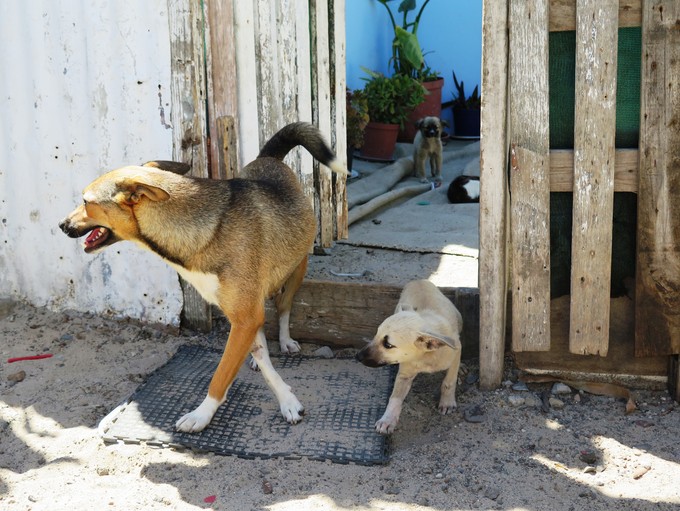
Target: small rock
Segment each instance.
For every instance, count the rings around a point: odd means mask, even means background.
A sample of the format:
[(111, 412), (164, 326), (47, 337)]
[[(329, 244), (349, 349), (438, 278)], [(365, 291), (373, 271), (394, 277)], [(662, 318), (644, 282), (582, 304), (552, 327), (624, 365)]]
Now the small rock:
[(267, 480), (263, 480), (262, 485), (262, 490), (264, 494), (272, 494), (273, 492), (273, 488), (272, 484), (268, 481)]
[(520, 381), (512, 385), (512, 390), (520, 392), (525, 392), (529, 390), (528, 387), (525, 382)]
[(583, 473), (590, 474), (594, 474), (597, 472), (596, 467), (592, 466), (588, 465), (590, 466), (586, 466), (583, 470)]
[(465, 379), (465, 383), (469, 385), (475, 384), (478, 380), (479, 378), (478, 374), (474, 373), (471, 373), (467, 375)]
[(313, 356), (327, 359), (331, 359), (334, 358), (334, 354), (331, 348), (327, 346), (323, 346), (313, 352)]
[(553, 385), (551, 392), (554, 395), (566, 394), (570, 394), (572, 389), (568, 386), (560, 382), (558, 382)]
[(597, 461), (598, 457), (596, 452), (590, 449), (585, 449), (579, 452), (579, 459), (585, 463), (589, 465), (594, 465)]
[(7, 376), (7, 380), (14, 383), (18, 383), (24, 380), (26, 376), (26, 372), (22, 370), (15, 373), (13, 373)]
[(437, 473), (435, 476), (436, 479), (441, 479), (443, 478), (443, 474), (441, 473)]
[(379, 225), (383, 222), (379, 219), (372, 219), (372, 223), (376, 225)]
[(508, 398), (508, 402), (514, 407), (519, 407), (525, 404), (525, 400), (523, 397), (516, 395), (510, 395)]
[(484, 416), (484, 412), (480, 406), (474, 406), (467, 408), (464, 412), (463, 416), (465, 421), (471, 423), (480, 423), (485, 421), (486, 417)]
[(500, 489), (496, 487), (487, 487), (484, 492), (484, 496), (489, 499), (494, 501), (497, 500), (501, 493)]
[(108, 476), (110, 473), (109, 469), (107, 468), (97, 468), (96, 471), (99, 476)]
[(71, 334), (64, 334), (60, 337), (60, 341), (63, 342), (70, 342), (74, 340), (74, 336)]
[(559, 399), (551, 397), (549, 400), (549, 403), (550, 407), (556, 410), (561, 410), (565, 407), (565, 403)]
[(651, 470), (651, 466), (649, 465), (645, 465), (640, 467), (639, 467), (634, 471), (633, 476), (634, 479), (637, 480), (644, 476), (645, 474)]
[(573, 399), (576, 404), (577, 402), (577, 404), (581, 402), (581, 398), (580, 394), (575, 394)]

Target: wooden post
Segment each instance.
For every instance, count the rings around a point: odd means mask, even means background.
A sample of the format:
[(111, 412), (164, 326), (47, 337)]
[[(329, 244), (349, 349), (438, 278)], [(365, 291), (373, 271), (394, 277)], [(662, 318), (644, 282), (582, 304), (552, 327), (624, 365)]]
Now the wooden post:
[(512, 151), (510, 184), (511, 194), (512, 278), (512, 343), (514, 351), (542, 351), (550, 349), (550, 213), (548, 58), (548, 7), (546, 2), (539, 0), (510, 0), (510, 138)]
[(609, 331), (614, 186), (616, 108), (618, 17), (618, 0), (577, 0), (575, 104), (574, 165), (570, 333), (570, 352), (580, 354), (606, 356), (608, 349)]
[(680, 31), (677, 24), (680, 19), (680, 3), (675, 0), (649, 0), (643, 3), (641, 108), (640, 117), (640, 166), (639, 175), (636, 279), (636, 356), (680, 354), (680, 200), (680, 56)]
[(480, 161), (480, 183), (479, 254), (480, 328), (479, 333), (480, 387), (487, 390), (498, 387), (502, 379), (505, 348), (507, 292), (507, 217), (508, 213), (507, 166), (508, 145), (507, 140), (507, 114), (508, 40), (507, 30), (508, 22), (508, 1), (485, 0), (483, 4), (482, 65), (482, 91)]
[[(173, 129), (173, 159), (192, 165), (191, 176), (208, 177), (208, 158), (206, 128), (205, 89), (205, 75), (203, 33), (203, 26), (202, 0), (188, 0), (184, 2), (169, 2), (168, 18), (170, 30), (171, 66), (171, 121)], [(184, 295), (183, 321), (188, 326), (204, 331), (210, 331), (212, 324), (211, 308), (191, 285), (180, 279)]]

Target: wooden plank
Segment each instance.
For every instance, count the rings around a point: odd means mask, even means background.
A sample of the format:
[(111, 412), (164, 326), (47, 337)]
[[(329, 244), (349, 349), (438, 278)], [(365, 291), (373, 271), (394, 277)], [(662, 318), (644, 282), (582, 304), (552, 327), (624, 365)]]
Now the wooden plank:
[[(184, 2), (170, 2), (168, 6), (171, 58), (171, 123), (173, 127), (173, 159), (190, 164), (192, 168), (191, 175), (208, 178), (208, 156), (206, 131), (207, 127), (205, 104), (205, 72), (203, 46), (203, 21), (204, 17), (201, 0), (188, 0)], [(212, 319), (210, 307), (192, 286), (180, 279), (184, 295), (183, 321), (187, 326), (208, 332), (212, 327)]]
[(480, 194), (479, 242), (480, 344), (479, 348), (480, 364), (480, 388), (488, 390), (498, 387), (502, 381), (505, 350), (508, 277), (507, 273), (508, 231), (507, 217), (508, 212), (507, 165), (508, 146), (507, 139), (507, 92), (508, 66), (507, 1), (484, 0), (482, 15), (482, 88), (480, 162), (481, 181)]
[(644, 3), (642, 37), (642, 70), (640, 132), (640, 160), (638, 206), (636, 281), (636, 355), (680, 354), (680, 200), (680, 86), (680, 3), (675, 0), (650, 0)]
[[(614, 192), (630, 192), (637, 193), (638, 183), (638, 149), (618, 149), (615, 151), (614, 176)], [(573, 191), (574, 174), (574, 152), (571, 150), (550, 150), (550, 188), (551, 192), (569, 192)]]
[[(344, 283), (310, 280), (305, 280), (295, 296), (291, 314), (291, 336), (300, 341), (307, 341), (341, 347), (361, 347), (374, 336), (377, 328), (383, 320), (393, 313), (402, 290), (402, 286), (377, 284), (353, 283)], [(448, 297), (460, 311), (463, 318), (463, 331), (461, 337), (464, 358), (472, 358), (478, 356), (479, 346), (479, 294), (476, 288), (440, 288), (444, 295)], [(265, 330), (268, 339), (278, 339), (278, 324), (273, 304), (268, 303)]]
[(569, 351), (570, 305), (570, 296), (564, 295), (551, 301), (551, 349), (547, 352), (525, 352), (513, 354), (513, 358), (520, 369), (533, 372), (568, 373), (584, 373), (598, 376), (611, 380), (633, 376), (646, 376), (658, 378), (661, 383), (667, 372), (667, 356), (636, 358), (634, 352), (634, 337), (635, 333), (634, 316), (635, 303), (633, 298), (626, 296), (611, 299), (610, 308), (610, 344), (608, 353), (605, 357), (589, 355), (578, 355)]
[[(550, 14), (549, 29), (551, 32), (556, 31), (572, 31), (576, 29), (576, 0), (550, 0)], [(642, 0), (618, 0), (618, 27), (632, 27), (641, 26)]]
[[(329, 27), (331, 34), (330, 63), (332, 72), (330, 81), (331, 87), (332, 125), (331, 142), (338, 157), (343, 163), (344, 168), (347, 168), (346, 113), (346, 55), (345, 0), (335, 0), (329, 4), (331, 23)], [(346, 179), (340, 176), (332, 175), (333, 183), (333, 196), (335, 207), (335, 218), (334, 239), (346, 239), (349, 235), (349, 223), (347, 197)]]
[[(331, 131), (330, 60), (330, 53), (328, 4), (327, 0), (314, 0), (310, 4), (311, 25), (314, 30), (311, 49), (312, 61), (313, 118), (320, 130), (328, 137)], [(317, 189), (319, 204), (319, 235), (318, 244), (322, 247), (330, 247), (334, 239), (334, 209), (332, 199), (332, 184), (331, 171), (321, 167), (318, 172)]]
[(548, 14), (547, 3), (537, 0), (510, 0), (510, 87), (511, 197), (512, 272), (512, 344), (515, 351), (548, 350), (550, 345), (550, 297), (549, 230), (550, 222), (549, 199), (549, 133), (548, 64)]
[(577, 0), (574, 161), (571, 298), (570, 351), (577, 354), (606, 356), (609, 342), (609, 327), (614, 187), (617, 67), (618, 15), (618, 0)]
[(668, 385), (668, 390), (671, 396), (676, 402), (680, 403), (680, 355), (672, 355), (669, 357)]
[(207, 63), (208, 103), (209, 122), (208, 131), (211, 135), (212, 142), (210, 146), (210, 174), (211, 178), (224, 179), (235, 177), (239, 168), (238, 145), (238, 91), (236, 57), (236, 48), (234, 11), (233, 0), (214, 0), (206, 3), (207, 7), (206, 30), (208, 43), (206, 50)]

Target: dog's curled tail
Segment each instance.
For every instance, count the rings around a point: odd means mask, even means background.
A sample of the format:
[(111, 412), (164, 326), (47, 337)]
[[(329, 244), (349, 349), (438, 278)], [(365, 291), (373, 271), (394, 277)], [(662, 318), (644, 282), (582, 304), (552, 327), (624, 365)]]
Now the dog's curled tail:
[(335, 172), (342, 175), (348, 175), (347, 171), (337, 158), (326, 142), (322, 134), (316, 126), (306, 122), (295, 122), (287, 125), (277, 132), (264, 146), (257, 157), (272, 157), (281, 160), (296, 146), (301, 145), (317, 160)]

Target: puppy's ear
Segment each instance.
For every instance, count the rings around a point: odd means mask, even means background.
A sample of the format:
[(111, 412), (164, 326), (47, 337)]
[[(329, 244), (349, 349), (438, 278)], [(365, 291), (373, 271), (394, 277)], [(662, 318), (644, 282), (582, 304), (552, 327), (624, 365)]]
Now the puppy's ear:
[(187, 173), (191, 170), (191, 165), (185, 163), (172, 161), (160, 160), (156, 160), (152, 161), (149, 161), (141, 165), (147, 167), (151, 167), (181, 175), (185, 175)]
[(162, 188), (141, 177), (127, 180), (121, 185), (121, 192), (123, 196), (123, 201), (129, 205), (134, 205), (138, 203), (143, 196), (154, 202), (161, 202), (167, 200), (170, 196), (168, 192)]
[(423, 124), (424, 119), (422, 118), (415, 122), (415, 125), (416, 129), (421, 129), (421, 128)]
[(446, 346), (456, 349), (456, 344), (454, 340), (444, 336), (440, 336), (424, 332), (419, 332), (415, 342), (416, 346), (427, 351), (433, 351)]
[(447, 127), (449, 126), (449, 124), (447, 120), (440, 120), (441, 125)]

